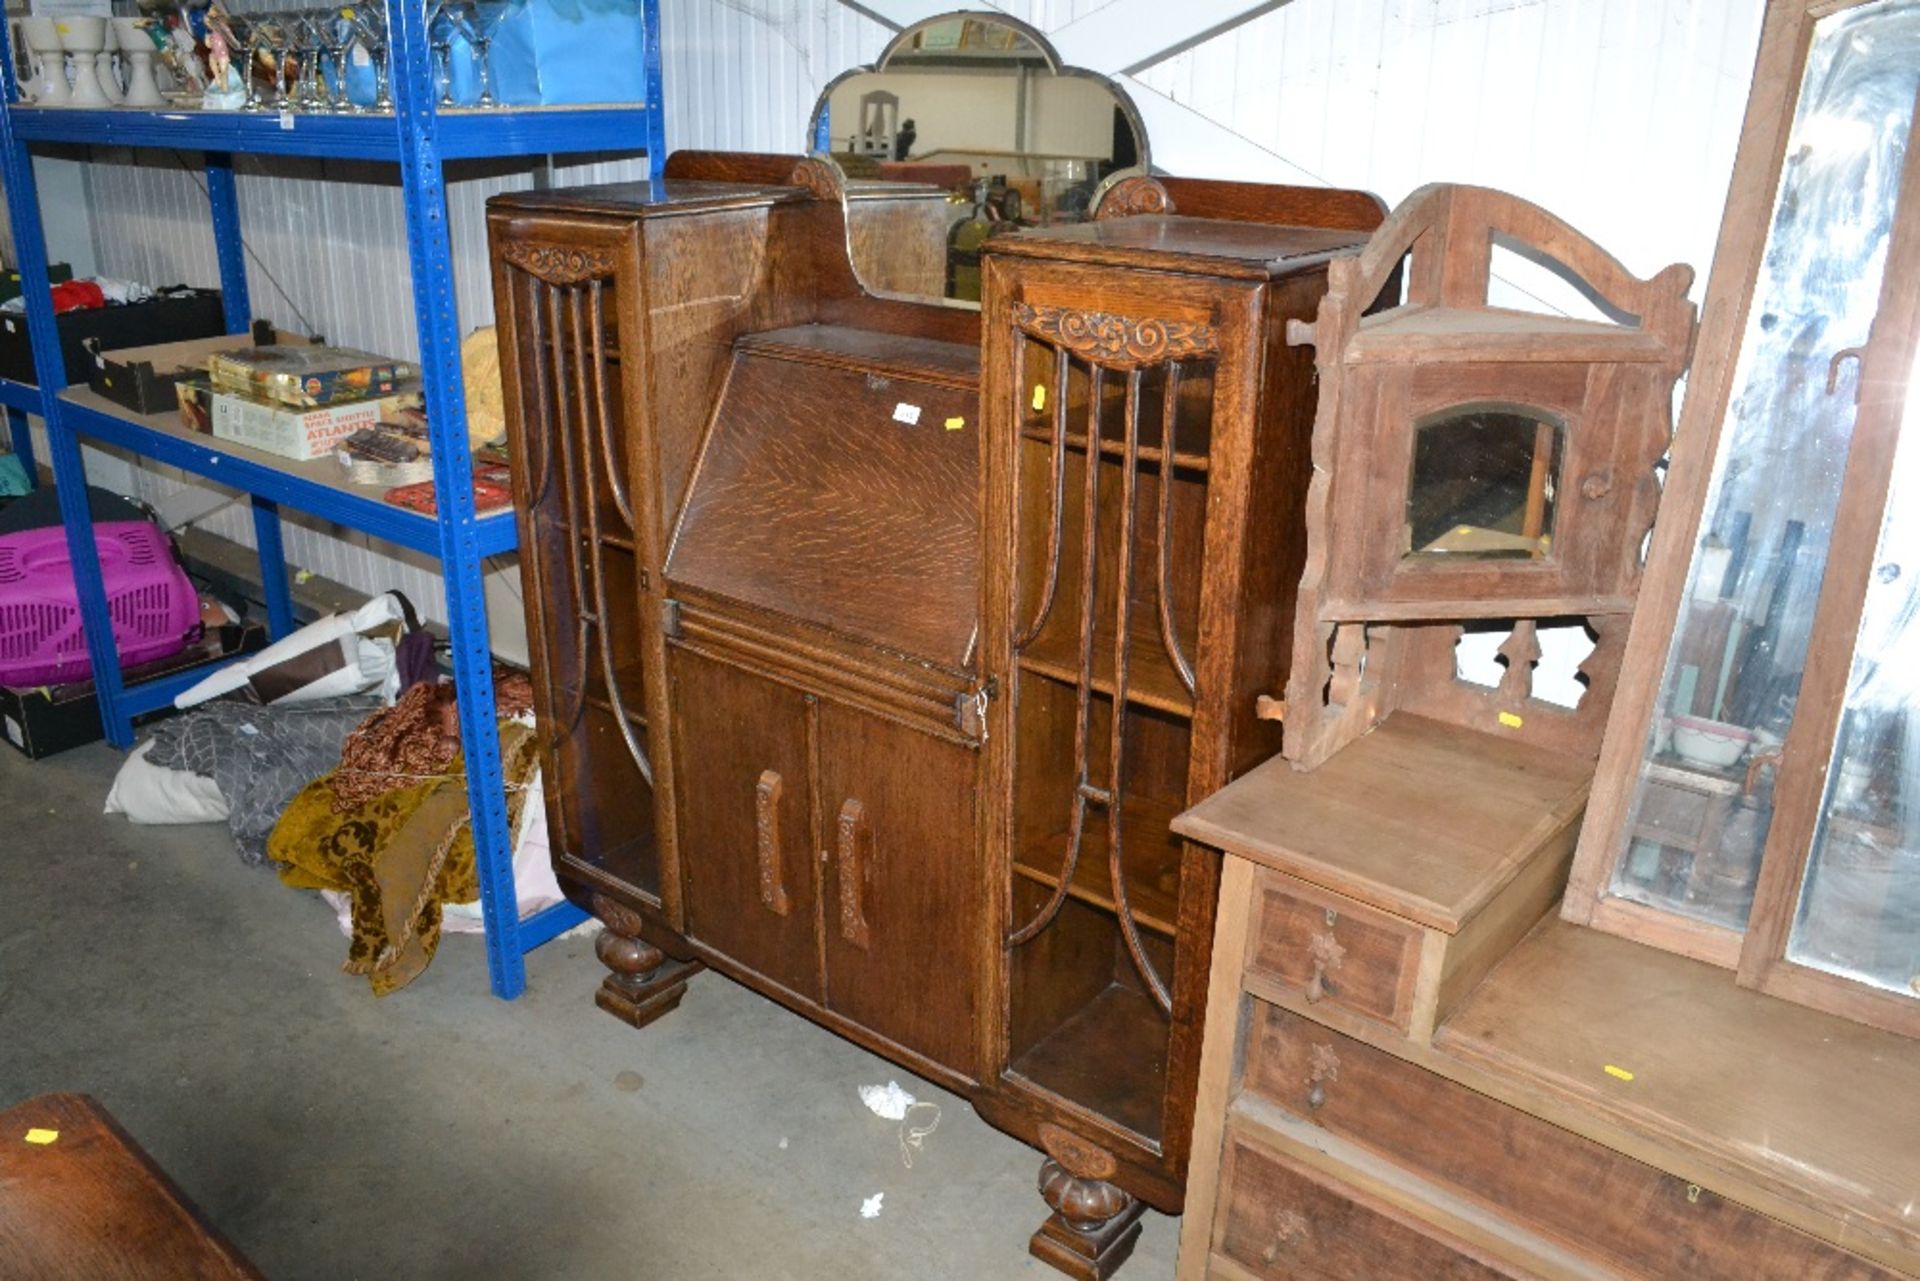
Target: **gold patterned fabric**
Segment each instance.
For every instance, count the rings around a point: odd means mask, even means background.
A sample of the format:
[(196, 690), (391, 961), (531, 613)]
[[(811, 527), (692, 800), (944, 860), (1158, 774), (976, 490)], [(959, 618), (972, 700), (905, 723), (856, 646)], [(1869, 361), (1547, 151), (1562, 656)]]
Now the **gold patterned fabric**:
[[(268, 842), (268, 851), (285, 883), (296, 888), (344, 891), (351, 899), (352, 936), (344, 971), (367, 976), (376, 996), (404, 987), (425, 970), (438, 944), (443, 903), (473, 901), (478, 889), (463, 759), (456, 756), (440, 774), (403, 781), (339, 813), (331, 772), (305, 787), (282, 815)], [(527, 784), (536, 765), (537, 745), (533, 729), (516, 721), (503, 721), (498, 725), (510, 831), (517, 827)]]

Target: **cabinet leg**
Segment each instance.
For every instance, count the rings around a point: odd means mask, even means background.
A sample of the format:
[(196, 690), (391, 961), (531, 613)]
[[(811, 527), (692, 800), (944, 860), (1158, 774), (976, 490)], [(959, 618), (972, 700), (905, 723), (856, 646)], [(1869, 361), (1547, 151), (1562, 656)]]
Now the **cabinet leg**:
[(1117, 1185), (1100, 1179), (1077, 1177), (1051, 1155), (1041, 1165), (1038, 1184), (1042, 1197), (1054, 1212), (1030, 1239), (1030, 1254), (1078, 1281), (1105, 1281), (1130, 1256), (1141, 1230), (1144, 1205)]
[(600, 1008), (634, 1027), (642, 1027), (675, 1008), (685, 994), (687, 978), (703, 967), (700, 962), (673, 962), (661, 950), (639, 937), (643, 919), (632, 908), (597, 892), (592, 897), (592, 910), (604, 926), (595, 943), (596, 955), (609, 971), (594, 999)]

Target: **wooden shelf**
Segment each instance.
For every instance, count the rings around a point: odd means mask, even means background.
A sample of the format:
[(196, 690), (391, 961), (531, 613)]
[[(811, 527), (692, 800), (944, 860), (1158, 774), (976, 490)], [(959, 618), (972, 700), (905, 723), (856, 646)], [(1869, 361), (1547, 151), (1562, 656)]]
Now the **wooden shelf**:
[[(1209, 469), (1210, 460), (1208, 455), (1176, 450), (1173, 461), (1176, 468), (1205, 474)], [(1100, 451), (1103, 457), (1123, 459), (1126, 451), (1124, 441), (1102, 436)], [(1051, 447), (1053, 440), (1051, 429), (1030, 427), (1021, 429), (1021, 437)], [(1142, 445), (1137, 448), (1137, 456), (1144, 462), (1158, 466), (1163, 456), (1162, 447)], [(1086, 434), (1069, 432), (1066, 439), (1068, 450), (1083, 454), (1088, 446)]]
[[(629, 663), (616, 667), (614, 674), (615, 682), (622, 695), (622, 703), (626, 718), (630, 723), (643, 730), (647, 728), (648, 722), (644, 712), (644, 703), (638, 696), (643, 684), (640, 661), (636, 659)], [(596, 672), (587, 679), (584, 697), (588, 704), (610, 715), (615, 715), (613, 702), (608, 696), (605, 683)]]
[[(212, 480), (436, 557), (443, 551), (437, 519), (384, 501), (385, 486), (356, 484), (331, 456), (301, 462), (184, 427), (176, 410), (141, 416), (83, 386), (61, 392), (63, 425), (73, 431)], [(516, 550), (517, 540), (514, 512), (506, 509), (474, 517), (472, 536), (478, 556), (490, 556)]]
[[(1172, 939), (1177, 932), (1181, 845), (1168, 839), (1171, 821), (1181, 805), (1156, 797), (1125, 797), (1122, 802), (1122, 836), (1130, 914), (1139, 927)], [(1105, 812), (1090, 803), (1082, 849), (1068, 893), (1071, 898), (1110, 912), (1117, 912), (1109, 873)], [(1063, 829), (1017, 850), (1013, 867), (1017, 875), (1051, 888), (1057, 887), (1067, 845), (1067, 832)]]
[[(636, 546), (633, 537), (607, 531), (609, 523), (616, 525), (621, 523), (619, 517), (603, 512), (602, 529), (599, 541), (602, 546), (630, 555), (636, 554)], [(544, 528), (559, 532), (564, 542), (565, 536), (573, 534), (573, 527), (566, 518), (563, 510), (553, 506), (543, 506), (538, 509), (538, 519)], [(583, 529), (577, 537), (583, 549), (591, 545), (592, 540)]]
[[(1128, 671), (1128, 702), (1192, 719), (1195, 700), (1177, 675), (1161, 641), (1157, 614), (1150, 604), (1133, 609), (1129, 622), (1131, 638)], [(1078, 639), (1062, 622), (1070, 616), (1061, 612), (1068, 602), (1058, 601), (1048, 627), (1015, 659), (1020, 669), (1073, 686), (1079, 680)], [(1094, 637), (1093, 688), (1110, 699), (1114, 693), (1111, 618), (1102, 618)], [(1183, 638), (1183, 649), (1191, 662), (1195, 647)]]
[(1133, 988), (1115, 983), (1013, 1062), (1010, 1071), (1042, 1089), (1083, 1106), (1157, 1145), (1162, 1129), (1170, 1023), (1148, 996)]

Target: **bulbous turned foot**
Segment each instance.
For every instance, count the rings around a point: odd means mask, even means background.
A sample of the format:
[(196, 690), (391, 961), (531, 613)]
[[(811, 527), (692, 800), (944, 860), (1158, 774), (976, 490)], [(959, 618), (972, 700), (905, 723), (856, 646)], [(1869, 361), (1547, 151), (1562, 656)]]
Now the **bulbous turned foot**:
[(1038, 1188), (1053, 1213), (1030, 1240), (1030, 1254), (1079, 1281), (1104, 1281), (1130, 1256), (1141, 1230), (1140, 1221), (1145, 1206), (1119, 1186), (1101, 1179), (1078, 1176), (1050, 1155), (1039, 1169)]
[(592, 911), (604, 926), (595, 943), (596, 956), (610, 972), (595, 995), (598, 1007), (635, 1027), (642, 1027), (675, 1008), (685, 994), (687, 977), (703, 968), (699, 962), (676, 962), (640, 936), (643, 920), (638, 911), (601, 893), (593, 894)]

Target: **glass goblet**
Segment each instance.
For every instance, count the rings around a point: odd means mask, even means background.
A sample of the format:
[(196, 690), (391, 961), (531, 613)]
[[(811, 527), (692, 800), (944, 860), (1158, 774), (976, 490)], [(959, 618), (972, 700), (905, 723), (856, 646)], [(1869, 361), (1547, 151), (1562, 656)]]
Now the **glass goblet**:
[(366, 49), (373, 62), (376, 87), (375, 100), (367, 110), (379, 113), (392, 112), (393, 104), (389, 90), (389, 52), (387, 15), (383, 0), (368, 0), (368, 2), (354, 7), (352, 19), (359, 43)]
[(331, 109), (336, 112), (352, 112), (358, 109), (350, 97), (348, 86), (348, 70), (351, 51), (356, 41), (355, 31), (348, 10), (344, 9), (327, 10), (323, 25), (325, 54), (332, 71), (332, 79), (327, 79), (323, 73), (323, 84), (329, 93)]
[(477, 68), (479, 91), (476, 105), (482, 108), (492, 108), (500, 105), (494, 97), (490, 64), (490, 47), (508, 11), (507, 5), (500, 3), (483, 3), (475, 2), (466, 6), (470, 13), (470, 37)]

